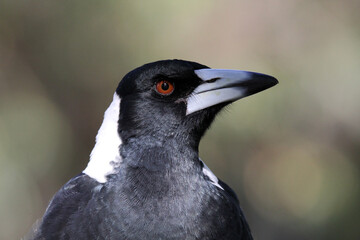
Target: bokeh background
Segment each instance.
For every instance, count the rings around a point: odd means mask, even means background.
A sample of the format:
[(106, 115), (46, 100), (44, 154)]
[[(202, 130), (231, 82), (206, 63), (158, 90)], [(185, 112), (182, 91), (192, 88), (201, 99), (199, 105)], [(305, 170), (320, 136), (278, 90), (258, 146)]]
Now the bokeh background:
[(360, 1), (355, 0), (225, 1), (205, 0), (185, 1), (52, 1), (0, 0), (0, 239), (20, 239), (42, 215), (53, 194), (70, 178), (84, 169), (104, 112), (120, 79), (128, 72), (138, 66), (155, 60), (176, 58), (196, 61), (215, 68), (241, 69), (266, 73), (277, 77), (281, 83), (273, 88), (235, 103), (220, 115), (201, 143), (201, 156), (216, 175), (232, 186), (237, 193), (256, 239), (360, 239), (360, 48)]

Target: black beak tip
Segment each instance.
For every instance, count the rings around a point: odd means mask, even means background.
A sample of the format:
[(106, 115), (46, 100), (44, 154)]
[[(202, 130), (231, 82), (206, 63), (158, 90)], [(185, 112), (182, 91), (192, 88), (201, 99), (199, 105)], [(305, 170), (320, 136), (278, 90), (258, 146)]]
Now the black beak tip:
[(249, 83), (248, 94), (251, 95), (262, 91), (272, 87), (278, 84), (279, 82), (276, 78), (269, 75), (258, 73), (252, 73), (251, 79), (252, 79)]
[(268, 76), (270, 81), (272, 85), (273, 86), (277, 85), (279, 82), (275, 77), (269, 76)]
[(275, 86), (275, 85), (279, 83), (279, 82), (275, 77), (268, 75), (260, 73), (253, 73), (253, 79), (258, 81), (260, 84), (260, 82), (269, 87)]

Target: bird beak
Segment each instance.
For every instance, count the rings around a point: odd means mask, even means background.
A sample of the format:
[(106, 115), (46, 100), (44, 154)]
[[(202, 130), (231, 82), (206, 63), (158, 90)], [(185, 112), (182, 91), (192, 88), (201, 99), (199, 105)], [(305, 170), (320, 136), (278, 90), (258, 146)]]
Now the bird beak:
[(269, 88), (277, 84), (279, 82), (274, 77), (259, 73), (236, 70), (208, 69), (195, 70), (195, 73), (203, 82), (195, 89), (187, 100), (187, 110), (186, 115), (190, 114), (215, 105), (226, 102), (232, 102), (245, 97), (259, 92)]

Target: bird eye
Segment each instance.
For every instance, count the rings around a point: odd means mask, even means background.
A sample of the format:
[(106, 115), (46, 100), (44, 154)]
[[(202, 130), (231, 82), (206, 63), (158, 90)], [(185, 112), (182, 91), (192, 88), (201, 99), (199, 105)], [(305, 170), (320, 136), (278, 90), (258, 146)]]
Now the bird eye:
[(156, 91), (162, 95), (170, 95), (174, 90), (174, 86), (171, 82), (164, 80), (160, 80), (162, 81), (157, 82), (156, 87)]

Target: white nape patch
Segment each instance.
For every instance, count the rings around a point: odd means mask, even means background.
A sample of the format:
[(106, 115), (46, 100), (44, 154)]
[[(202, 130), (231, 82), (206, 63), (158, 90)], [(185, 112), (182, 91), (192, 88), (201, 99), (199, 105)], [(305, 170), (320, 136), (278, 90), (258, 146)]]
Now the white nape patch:
[(101, 183), (106, 183), (106, 176), (114, 172), (114, 167), (121, 163), (121, 158), (119, 150), (122, 142), (120, 137), (118, 133), (118, 122), (120, 110), (120, 99), (118, 95), (114, 92), (113, 101), (105, 112), (104, 119), (96, 137), (96, 143), (90, 155), (90, 160), (86, 168), (83, 172), (84, 173)]
[(212, 184), (221, 189), (224, 190), (219, 184), (218, 178), (215, 175), (207, 166), (201, 159), (199, 159), (203, 164), (204, 168), (203, 166), (203, 171), (204, 175), (206, 175), (210, 180)]

